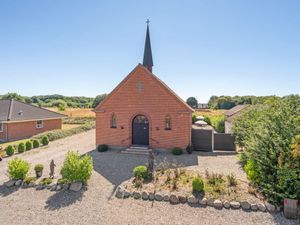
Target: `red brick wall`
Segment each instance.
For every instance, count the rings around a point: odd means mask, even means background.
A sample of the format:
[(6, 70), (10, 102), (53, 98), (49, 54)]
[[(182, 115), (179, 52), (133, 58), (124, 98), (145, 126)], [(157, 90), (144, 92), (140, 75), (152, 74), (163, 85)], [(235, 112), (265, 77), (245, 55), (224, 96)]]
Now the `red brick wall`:
[[(113, 95), (105, 102), (101, 106), (96, 108), (97, 111), (101, 110), (105, 112), (96, 112), (96, 144), (107, 144), (113, 146), (130, 146), (132, 143), (132, 121), (135, 116), (141, 114), (146, 116), (149, 121), (149, 145), (153, 148), (167, 148), (178, 147), (185, 148), (190, 144), (191, 136), (191, 112), (166, 89), (161, 86), (156, 79), (142, 68), (138, 67), (133, 73)], [(171, 130), (165, 130), (165, 115), (171, 115)], [(110, 128), (111, 124), (111, 114), (115, 112), (117, 123), (117, 128)], [(139, 83), (143, 85), (139, 93)]]
[(40, 129), (36, 128), (36, 121), (18, 122), (13, 123), (9, 123), (7, 124), (8, 134), (9, 141), (22, 139), (31, 137), (31, 136), (47, 131), (57, 129), (61, 129), (62, 125), (62, 120), (60, 119), (55, 119), (51, 120), (44, 120), (43, 123), (43, 128)]

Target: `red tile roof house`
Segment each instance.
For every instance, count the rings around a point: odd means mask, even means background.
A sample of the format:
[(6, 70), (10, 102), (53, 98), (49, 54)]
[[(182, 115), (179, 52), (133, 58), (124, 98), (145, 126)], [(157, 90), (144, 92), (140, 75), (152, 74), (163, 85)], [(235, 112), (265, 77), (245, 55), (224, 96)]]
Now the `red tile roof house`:
[(53, 112), (46, 109), (42, 108), (29, 104), (24, 103), (16, 100), (0, 100), (0, 141), (4, 142), (18, 140), (31, 137), (31, 136), (47, 131), (62, 128), (62, 119), (65, 115)]
[(149, 27), (147, 26), (146, 40), (143, 65), (138, 64), (120, 84), (95, 108), (96, 118), (96, 145), (106, 144), (113, 148), (124, 148), (132, 146), (147, 146), (156, 149), (169, 149), (175, 147), (179, 147), (184, 149), (191, 144), (192, 113), (195, 111), (175, 94), (171, 89), (152, 73), (152, 66), (153, 66), (149, 32)]

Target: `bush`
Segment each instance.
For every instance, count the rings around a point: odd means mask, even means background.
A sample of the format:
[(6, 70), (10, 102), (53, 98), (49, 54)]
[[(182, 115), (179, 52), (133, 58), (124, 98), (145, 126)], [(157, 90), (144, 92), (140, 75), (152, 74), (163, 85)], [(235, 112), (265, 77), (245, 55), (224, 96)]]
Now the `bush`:
[(25, 178), (28, 173), (30, 168), (30, 164), (26, 161), (18, 158), (14, 158), (8, 162), (8, 173), (10, 178), (13, 179), (25, 179)]
[(36, 166), (35, 164), (34, 170), (37, 172), (42, 172), (44, 168), (45, 167), (41, 164), (37, 164)]
[(20, 143), (18, 146), (18, 153), (22, 153), (25, 152), (25, 144), (24, 143)]
[(243, 148), (246, 153), (246, 164), (244, 167), (248, 177), (254, 186), (267, 198), (268, 202), (277, 205), (282, 205), (284, 198), (300, 199), (300, 178), (299, 174), (300, 168), (300, 158), (297, 153), (297, 137), (300, 133), (300, 95), (286, 96), (280, 99), (274, 99), (263, 104), (251, 107), (244, 113), (240, 116), (236, 118), (233, 127), (233, 133), (236, 143)]
[(41, 141), (42, 144), (46, 146), (47, 145), (49, 144), (49, 140), (47, 136), (44, 136)]
[(148, 170), (146, 166), (142, 165), (138, 166), (136, 166), (133, 171), (133, 174), (135, 178), (140, 178), (147, 179), (148, 177)]
[(99, 153), (100, 152), (104, 152), (108, 150), (108, 145), (104, 144), (100, 144), (102, 145), (98, 145), (97, 149)]
[(26, 151), (28, 151), (32, 149), (32, 142), (30, 141), (28, 141), (25, 143), (26, 147)]
[(213, 186), (218, 186), (220, 184), (224, 183), (224, 180), (222, 175), (217, 173), (209, 173), (206, 169), (205, 175), (206, 173), (206, 178), (208, 183)]
[(15, 150), (15, 149), (12, 145), (8, 145), (10, 146), (7, 146), (5, 150), (7, 155), (10, 156), (12, 156), (14, 154)]
[(38, 179), (35, 177), (26, 177), (24, 180), (24, 181), (26, 184), (33, 183)]
[(197, 120), (197, 118), (196, 120), (197, 116), (198, 115), (194, 114), (192, 116), (192, 123), (194, 124)]
[(87, 182), (91, 175), (92, 174), (93, 166), (92, 158), (90, 156), (86, 155), (82, 156), (81, 158), (78, 152), (68, 152), (65, 160), (62, 167), (61, 172), (62, 177), (70, 182), (74, 182), (79, 181), (85, 183)]
[(172, 154), (175, 155), (180, 155), (184, 152), (183, 151), (181, 148), (177, 147), (176, 147), (172, 149)]
[(87, 131), (95, 128), (95, 124), (89, 123), (87, 124), (66, 130), (61, 130), (61, 129), (49, 131), (33, 136), (32, 138), (40, 140), (45, 136), (47, 136), (50, 142), (51, 141), (52, 141), (64, 138), (70, 136)]
[(52, 183), (53, 179), (49, 178), (44, 178), (38, 183), (42, 185), (47, 185)]
[(57, 180), (57, 184), (63, 184), (68, 183), (68, 180), (66, 179), (60, 178)]
[(200, 192), (202, 192), (204, 188), (204, 184), (202, 178), (198, 176), (199, 177), (195, 177), (192, 181), (192, 183), (193, 191)]
[(236, 186), (237, 184), (237, 180), (234, 174), (230, 174), (226, 176), (229, 186)]
[(40, 146), (40, 142), (39, 141), (35, 139), (34, 141), (33, 139), (33, 148), (38, 148)]

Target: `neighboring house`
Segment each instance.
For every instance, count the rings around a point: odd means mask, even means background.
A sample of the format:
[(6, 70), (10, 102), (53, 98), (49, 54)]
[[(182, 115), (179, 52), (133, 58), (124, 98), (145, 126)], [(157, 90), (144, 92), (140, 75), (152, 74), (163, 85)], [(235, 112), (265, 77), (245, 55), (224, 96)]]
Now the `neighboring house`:
[(112, 147), (128, 147), (132, 145), (145, 146), (149, 146), (153, 148), (167, 148), (178, 147), (185, 148), (191, 144), (192, 113), (194, 110), (175, 94), (171, 89), (152, 73), (152, 68), (153, 64), (149, 31), (149, 26), (147, 26), (146, 40), (145, 47), (143, 64), (138, 64), (120, 84), (95, 108), (96, 118), (96, 144), (106, 144)]
[(0, 141), (12, 141), (21, 139), (28, 138), (39, 133), (55, 129), (61, 129), (62, 125), (62, 118), (66, 116), (49, 110), (15, 100), (0, 100)]
[(208, 103), (198, 103), (198, 109), (207, 109), (208, 107)]
[(231, 133), (231, 131), (235, 118), (240, 115), (244, 112), (246, 111), (244, 110), (250, 106), (248, 105), (236, 105), (236, 106), (225, 112), (225, 133)]

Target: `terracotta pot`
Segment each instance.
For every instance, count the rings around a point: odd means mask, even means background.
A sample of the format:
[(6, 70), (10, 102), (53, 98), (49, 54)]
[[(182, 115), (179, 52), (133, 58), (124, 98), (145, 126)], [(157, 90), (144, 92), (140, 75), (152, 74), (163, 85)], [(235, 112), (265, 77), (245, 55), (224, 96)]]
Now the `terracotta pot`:
[(36, 177), (38, 178), (42, 176), (43, 172), (44, 171), (36, 171)]

